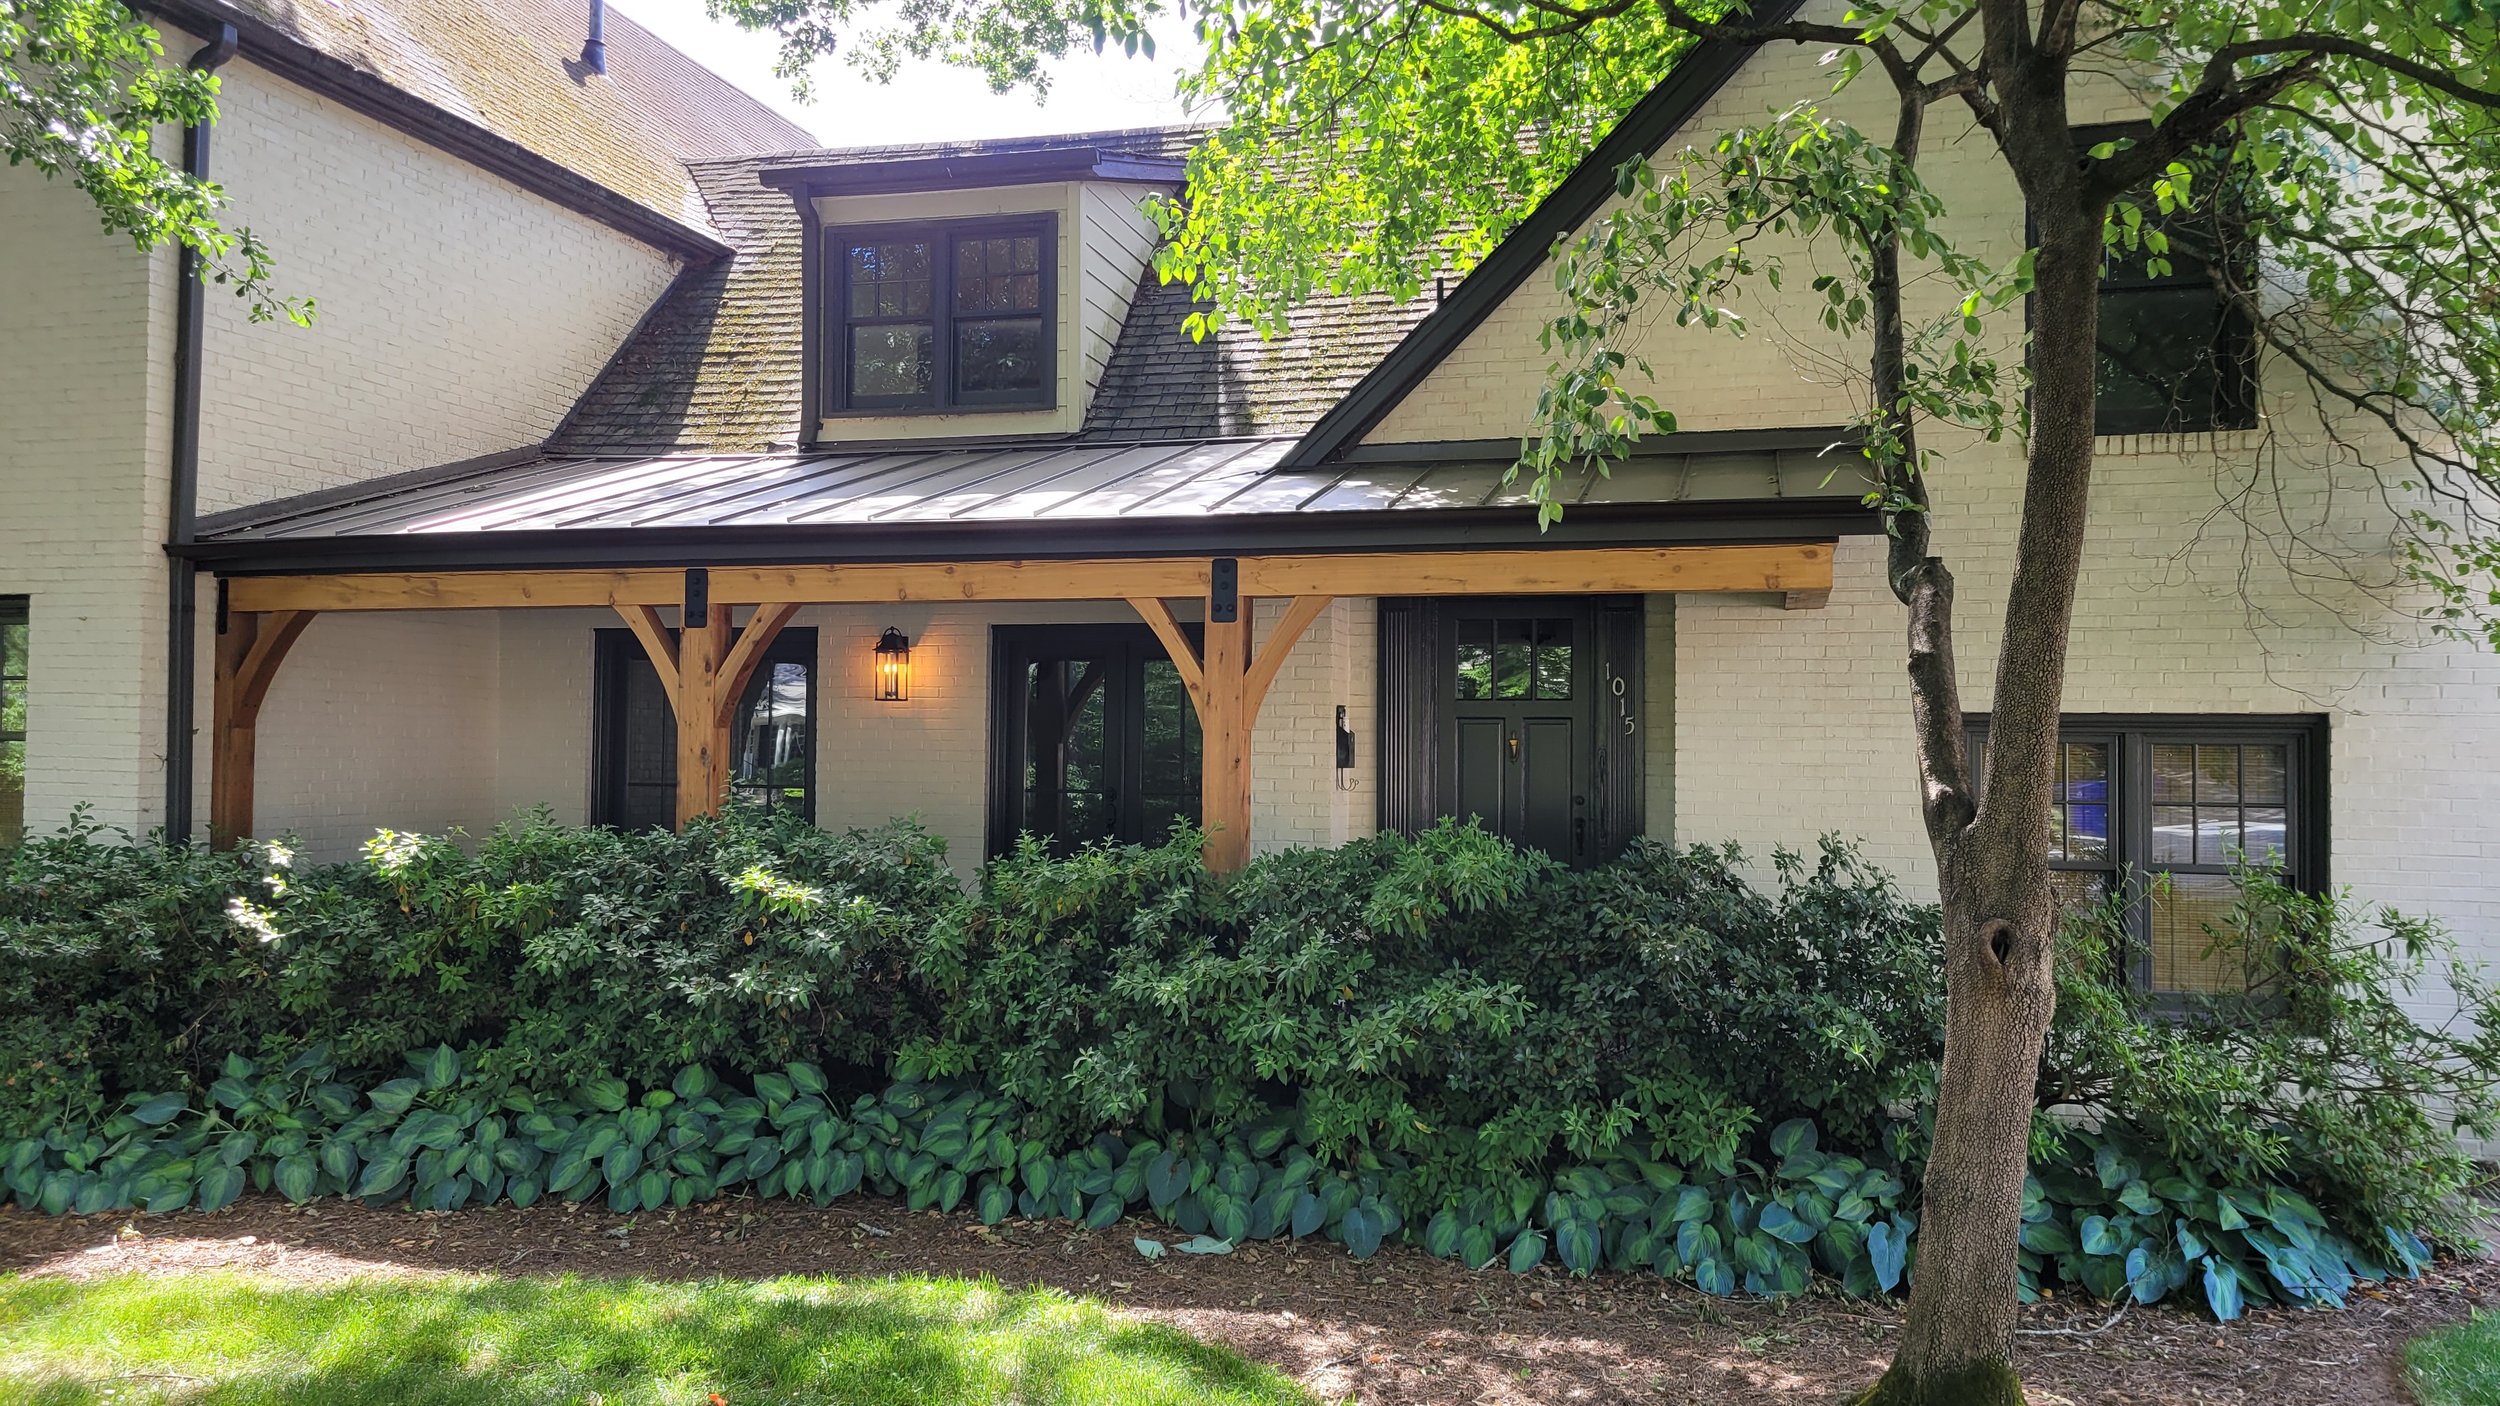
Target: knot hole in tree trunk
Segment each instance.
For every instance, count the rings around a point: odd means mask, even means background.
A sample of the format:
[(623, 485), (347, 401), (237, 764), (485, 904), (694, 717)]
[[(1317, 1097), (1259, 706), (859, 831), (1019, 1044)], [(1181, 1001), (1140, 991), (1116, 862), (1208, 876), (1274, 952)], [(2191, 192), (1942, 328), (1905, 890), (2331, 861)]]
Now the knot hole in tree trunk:
[(2000, 919), (1989, 921), (1981, 927), (1980, 935), (1993, 959), (1999, 967), (2003, 967), (2011, 956), (2016, 930), (2012, 923)]

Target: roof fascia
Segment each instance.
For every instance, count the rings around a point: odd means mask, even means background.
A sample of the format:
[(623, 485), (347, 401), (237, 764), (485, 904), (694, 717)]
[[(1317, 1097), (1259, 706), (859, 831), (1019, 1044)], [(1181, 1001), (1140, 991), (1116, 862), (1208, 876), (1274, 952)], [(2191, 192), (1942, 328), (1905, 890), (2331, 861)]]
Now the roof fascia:
[(645, 243), (695, 262), (709, 262), (732, 254), (730, 246), (698, 227), (664, 215), (555, 161), (390, 84), (387, 80), (327, 54), (222, 0), (134, 0), (142, 8), (189, 32), (212, 37), (223, 24), (236, 28), (245, 58), (303, 87), (498, 176), (530, 192)]
[(1032, 522), (908, 523), (794, 527), (593, 529), (379, 534), (354, 536), (206, 541), (169, 547), (169, 553), (224, 574), (766, 565), (836, 562), (881, 563), (1005, 559), (1096, 559), (1354, 552), (1826, 542), (1883, 532), (1879, 516), (1853, 497), (1579, 505), (1548, 530), (1520, 507), (1277, 513)]
[[(1616, 192), (1616, 171), (1626, 162), (1649, 155), (1682, 128), (1755, 52), (1759, 44), (1706, 39), (1695, 46), (1663, 81), (1630, 110), (1586, 157), (1454, 290), (1304, 435), (1278, 466), (1282, 469), (1311, 468), (1335, 458), (1368, 432), (1546, 261), (1556, 241), (1591, 218)], [(1763, 0), (1752, 17), (1759, 25), (1784, 21), (1799, 8), (1802, 0)]]
[(1091, 146), (1045, 150), (782, 166), (763, 171), (758, 178), (765, 186), (792, 192), (802, 198), (924, 192), (1083, 180), (1172, 185), (1184, 183), (1186, 162), (1105, 151)]
[[(1835, 447), (1857, 448), (1862, 436), (1850, 427), (1831, 426), (1711, 431), (1682, 431), (1640, 439), (1624, 457), (1638, 459), (1691, 455), (1742, 454), (1800, 450), (1819, 451)], [(1509, 439), (1473, 439), (1349, 445), (1333, 462), (1352, 463), (1442, 463), (1510, 461), (1521, 457), (1523, 442)]]

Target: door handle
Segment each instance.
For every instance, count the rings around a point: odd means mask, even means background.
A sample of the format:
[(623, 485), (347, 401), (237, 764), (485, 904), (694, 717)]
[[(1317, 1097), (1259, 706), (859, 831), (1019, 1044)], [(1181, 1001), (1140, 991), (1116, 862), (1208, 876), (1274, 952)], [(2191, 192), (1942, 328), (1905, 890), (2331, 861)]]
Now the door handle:
[(1513, 762), (1517, 761), (1520, 755), (1520, 737), (1518, 733), (1514, 732), (1508, 736), (1508, 747), (1510, 758)]

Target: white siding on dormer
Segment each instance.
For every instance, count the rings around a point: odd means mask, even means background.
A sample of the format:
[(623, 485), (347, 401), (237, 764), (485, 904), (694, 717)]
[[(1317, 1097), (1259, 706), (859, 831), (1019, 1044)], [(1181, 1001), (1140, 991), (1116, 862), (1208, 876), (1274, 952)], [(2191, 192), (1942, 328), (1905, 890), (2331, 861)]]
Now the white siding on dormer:
[(1078, 350), (1083, 360), (1083, 403), (1088, 406), (1107, 366), (1141, 279), (1149, 267), (1161, 235), (1143, 207), (1159, 191), (1153, 187), (1088, 183), (1080, 188), (1080, 220), (1084, 246)]

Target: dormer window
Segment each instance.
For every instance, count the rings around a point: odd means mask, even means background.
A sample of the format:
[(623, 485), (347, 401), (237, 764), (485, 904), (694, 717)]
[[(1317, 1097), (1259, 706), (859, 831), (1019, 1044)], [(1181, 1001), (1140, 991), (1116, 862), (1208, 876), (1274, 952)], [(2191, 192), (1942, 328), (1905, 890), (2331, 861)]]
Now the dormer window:
[(827, 253), (831, 304), (826, 413), (839, 415), (1052, 407), (1056, 401), (1056, 221), (1046, 215), (916, 225), (859, 227), (829, 230)]

